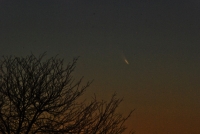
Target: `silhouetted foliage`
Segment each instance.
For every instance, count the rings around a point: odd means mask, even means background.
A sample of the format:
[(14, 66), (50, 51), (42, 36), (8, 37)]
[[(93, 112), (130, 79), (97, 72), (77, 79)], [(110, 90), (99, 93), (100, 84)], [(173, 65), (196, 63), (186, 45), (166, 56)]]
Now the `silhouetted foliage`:
[(32, 54), (24, 58), (22, 57), (3, 57), (0, 63), (0, 132), (3, 134), (34, 134), (38, 133), (59, 134), (69, 133), (80, 134), (119, 134), (125, 131), (126, 128), (124, 123), (130, 116), (132, 112), (125, 117), (115, 112), (122, 100), (123, 99), (117, 99), (115, 95), (112, 96), (109, 102), (103, 101), (97, 101), (96, 96), (89, 103), (76, 101), (85, 91), (91, 83), (91, 82), (86, 83), (85, 86), (81, 86), (82, 79), (74, 83), (74, 79), (71, 74), (74, 70), (77, 61), (77, 57), (65, 67), (63, 59), (55, 57), (43, 61), (45, 53), (37, 57)]

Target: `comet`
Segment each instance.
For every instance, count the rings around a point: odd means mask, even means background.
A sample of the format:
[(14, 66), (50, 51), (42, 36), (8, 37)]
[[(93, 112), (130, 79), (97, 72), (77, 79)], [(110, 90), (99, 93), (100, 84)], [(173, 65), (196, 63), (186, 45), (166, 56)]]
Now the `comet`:
[(123, 53), (122, 51), (122, 57), (124, 62), (128, 65), (129, 65), (129, 63), (127, 59)]
[(129, 63), (127, 59), (125, 58), (124, 60), (127, 65), (129, 65)]

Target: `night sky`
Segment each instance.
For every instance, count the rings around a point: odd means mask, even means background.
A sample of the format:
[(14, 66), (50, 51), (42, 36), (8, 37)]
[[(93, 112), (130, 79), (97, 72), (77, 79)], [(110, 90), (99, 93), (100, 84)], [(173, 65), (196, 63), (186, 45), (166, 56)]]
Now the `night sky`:
[(84, 96), (90, 98), (95, 93), (98, 99), (108, 99), (116, 91), (118, 98), (123, 97), (124, 101), (118, 110), (126, 114), (132, 109), (136, 109), (127, 123), (137, 134), (199, 134), (200, 130), (199, 126), (200, 122), (200, 22), (200, 0), (97, 0), (0, 0), (0, 55), (8, 55), (25, 56), (32, 53), (38, 55), (47, 52), (46, 58), (54, 56), (58, 53), (60, 58), (64, 58), (67, 63), (72, 61), (73, 57), (80, 56), (74, 75), (77, 79), (84, 75), (86, 81), (94, 79), (94, 81)]

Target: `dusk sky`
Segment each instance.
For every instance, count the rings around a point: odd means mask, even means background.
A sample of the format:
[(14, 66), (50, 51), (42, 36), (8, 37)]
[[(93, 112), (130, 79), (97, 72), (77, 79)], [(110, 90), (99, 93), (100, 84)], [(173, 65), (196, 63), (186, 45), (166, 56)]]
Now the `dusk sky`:
[(122, 113), (127, 114), (130, 110), (135, 109), (131, 117), (127, 123), (128, 127), (133, 129), (138, 134), (200, 134), (200, 33), (200, 0), (95, 0), (0, 0), (0, 56), (8, 55), (25, 56), (32, 53), (37, 56), (46, 51), (46, 58), (54, 56), (58, 54), (60, 58), (65, 58), (66, 64), (76, 57), (80, 55), (74, 75), (77, 80), (83, 75), (86, 81), (95, 79), (84, 96), (91, 98), (95, 92), (98, 99), (108, 99), (115, 91), (120, 99), (123, 96), (124, 100), (119, 109)]

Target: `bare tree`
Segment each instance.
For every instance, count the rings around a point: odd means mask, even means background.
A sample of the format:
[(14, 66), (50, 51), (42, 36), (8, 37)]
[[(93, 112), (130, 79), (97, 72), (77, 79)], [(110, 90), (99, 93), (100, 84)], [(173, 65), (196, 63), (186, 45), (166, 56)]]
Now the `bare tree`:
[(97, 101), (95, 96), (89, 103), (77, 101), (77, 100), (85, 91), (91, 83), (90, 81), (83, 86), (81, 86), (81, 79), (75, 83), (72, 73), (76, 67), (77, 58), (74, 59), (73, 62), (64, 67), (64, 60), (54, 57), (43, 61), (45, 54), (36, 57), (32, 54), (24, 58), (12, 56), (8, 57), (3, 57), (0, 63), (0, 132), (3, 134), (34, 134), (38, 133), (59, 134), (67, 133), (80, 134), (119, 134), (124, 132), (126, 128), (124, 123), (131, 115), (132, 111), (126, 116), (116, 113), (116, 110), (123, 99), (117, 99), (114, 94), (109, 102), (103, 101)]

